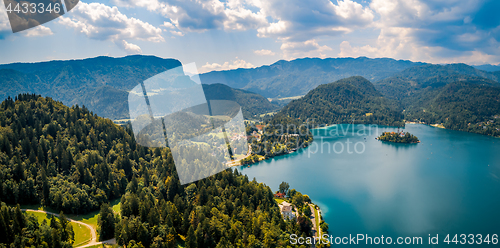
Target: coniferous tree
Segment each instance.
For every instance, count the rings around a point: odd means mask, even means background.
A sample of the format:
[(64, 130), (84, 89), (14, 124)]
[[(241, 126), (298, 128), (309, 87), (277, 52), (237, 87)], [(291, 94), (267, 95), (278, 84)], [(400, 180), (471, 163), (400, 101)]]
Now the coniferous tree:
[(106, 203), (101, 206), (101, 209), (99, 213), (98, 223), (99, 229), (99, 240), (104, 241), (102, 240), (107, 240), (113, 238), (115, 234), (115, 216), (114, 216), (112, 208)]

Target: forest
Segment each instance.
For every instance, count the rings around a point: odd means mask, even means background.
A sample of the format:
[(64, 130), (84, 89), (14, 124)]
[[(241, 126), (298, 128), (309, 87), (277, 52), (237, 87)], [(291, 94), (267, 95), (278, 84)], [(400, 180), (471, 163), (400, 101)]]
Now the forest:
[(293, 101), (281, 110), (277, 115), (299, 119), (304, 122), (316, 123), (316, 125), (327, 124), (352, 123), (361, 124), (375, 124), (391, 126), (404, 126), (402, 110), (396, 101), (385, 98), (375, 88), (372, 83), (362, 77), (357, 76), (339, 80), (332, 83), (321, 85), (308, 93), (303, 97)]
[(18, 247), (71, 248), (74, 241), (74, 233), (69, 221), (62, 212), (58, 218), (54, 217), (49, 219), (49, 223), (45, 220), (40, 224), (35, 216), (29, 215), (22, 212), (19, 206), (11, 207), (2, 202), (1, 204), (0, 217), (0, 247), (7, 247), (6, 245), (10, 244), (10, 247)]
[[(309, 126), (309, 124), (301, 122), (300, 120), (280, 115), (276, 115), (271, 118), (267, 118), (263, 122), (255, 123), (247, 123), (246, 128), (246, 132), (249, 138), (248, 142), (251, 146), (252, 152), (252, 156), (246, 158), (242, 160), (242, 164), (248, 164), (259, 161), (259, 156), (265, 157), (265, 159), (289, 153), (308, 146), (313, 140), (313, 136), (310, 130), (314, 126)], [(252, 137), (252, 133), (259, 131), (257, 125), (262, 127), (260, 138)]]
[(419, 139), (415, 136), (407, 132), (403, 132), (399, 133), (395, 132), (383, 132), (377, 139), (381, 141), (385, 141), (395, 143), (420, 143)]
[[(2, 208), (1, 228), (7, 228), (13, 235), (0, 241), (4, 245), (43, 247), (42, 240), (61, 225), (52, 224), (37, 226), (32, 218), (16, 211), (15, 204), (41, 204), (66, 213), (84, 213), (100, 209), (99, 221), (99, 234), (101, 241), (115, 237), (119, 245), (130, 247), (175, 247), (179, 244), (189, 247), (293, 247), (288, 240), (289, 234), (306, 235), (310, 232), (295, 221), (284, 221), (270, 188), (234, 170), (229, 169), (213, 176), (188, 185), (180, 185), (169, 148), (148, 148), (137, 145), (129, 127), (116, 126), (111, 120), (100, 118), (84, 107), (67, 107), (53, 99), (30, 94), (21, 94), (13, 99), (9, 98), (0, 104), (0, 201), (7, 203)], [(111, 199), (121, 199), (121, 215), (113, 213), (109, 205)], [(70, 238), (61, 237), (61, 248), (70, 243)], [(41, 237), (33, 244), (36, 235)], [(49, 247), (57, 247), (46, 241)]]
[(408, 108), (405, 115), (407, 120), (417, 121), (429, 124), (443, 124), (444, 127), (450, 129), (477, 133), (499, 137), (500, 135), (500, 120), (498, 120), (500, 112), (500, 87), (495, 87), (484, 85), (478, 85), (467, 81), (451, 83), (441, 88), (435, 92), (428, 92), (420, 97), (429, 99), (420, 105), (412, 106)]

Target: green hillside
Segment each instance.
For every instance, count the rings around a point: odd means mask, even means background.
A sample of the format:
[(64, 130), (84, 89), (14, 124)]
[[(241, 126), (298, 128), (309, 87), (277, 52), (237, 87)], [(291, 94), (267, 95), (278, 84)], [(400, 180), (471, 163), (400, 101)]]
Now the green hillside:
[[(181, 65), (179, 61), (171, 59), (162, 59), (157, 57), (136, 55), (122, 58), (99, 57), (81, 60), (55, 61), (36, 63), (21, 63), (0, 65), (0, 99), (4, 99), (8, 96), (14, 97), (18, 94), (30, 92), (51, 97), (68, 105), (76, 105), (85, 106), (90, 110), (100, 116), (112, 119), (128, 119), (128, 92), (141, 82), (157, 74)], [(254, 118), (266, 113), (276, 111), (279, 107), (258, 94), (243, 90), (232, 89), (227, 86), (218, 84), (208, 86), (204, 84), (204, 89), (209, 93), (207, 97), (231, 96), (241, 105), (246, 118)]]
[(396, 126), (404, 126), (402, 112), (398, 107), (397, 103), (382, 96), (369, 81), (361, 77), (350, 77), (350, 78), (339, 80), (335, 82), (318, 86), (316, 89), (312, 90), (303, 97), (290, 103), (280, 111), (276, 119), (279, 115), (288, 116), (292, 118), (299, 118), (303, 121), (309, 120), (319, 124), (353, 123), (376, 124)]
[(500, 136), (500, 121), (498, 118), (500, 115), (500, 87), (495, 87), (466, 82), (454, 82), (436, 90), (424, 98), (429, 99), (421, 103), (421, 105), (413, 105), (407, 109), (405, 116), (407, 120), (419, 121), (431, 124), (435, 123), (442, 124), (447, 128), (456, 130), (472, 132), (496, 136)]
[(244, 118), (247, 119), (258, 118), (260, 115), (279, 110), (279, 106), (270, 102), (267, 98), (255, 93), (239, 89), (234, 89), (226, 85), (220, 84), (210, 84), (212, 85), (203, 84), (203, 89), (205, 93), (207, 100), (214, 99), (232, 100), (237, 102), (242, 108)]
[(453, 64), (449, 65), (429, 65), (417, 66), (407, 69), (388, 78), (382, 80), (375, 83), (375, 87), (386, 97), (400, 100), (404, 107), (416, 104), (423, 93), (442, 87), (450, 83), (461, 81), (465, 81), (481, 85), (500, 86), (498, 82), (498, 77), (494, 74), (478, 70), (470, 66), (463, 64)]
[(201, 82), (208, 84), (222, 83), (234, 88), (238, 88), (248, 90), (270, 98), (285, 97), (304, 95), (311, 90), (322, 84), (333, 82), (340, 79), (352, 76), (362, 76), (373, 82), (389, 77), (400, 71), (414, 66), (424, 64), (408, 61), (383, 58), (372, 59), (364, 57), (357, 58), (328, 58), (324, 59), (316, 58), (305, 58), (288, 61), (280, 60), (268, 66), (263, 66), (251, 69), (240, 69), (225, 71), (215, 71), (200, 75)]
[(161, 58), (150, 56), (135, 55), (121, 58), (101, 57), (79, 60), (57, 61), (34, 63), (20, 63), (0, 65), (0, 99), (4, 99), (8, 96), (14, 97), (18, 94), (29, 92), (51, 97), (68, 105), (84, 105), (100, 116), (113, 119), (123, 119), (128, 118), (128, 91), (132, 89), (138, 84), (148, 78), (164, 71), (182, 65), (178, 60)]
[[(101, 118), (84, 108), (76, 106), (70, 108), (49, 98), (24, 93), (14, 99), (9, 98), (0, 104), (0, 201), (10, 204), (41, 204), (66, 213), (80, 214), (100, 209), (98, 221), (100, 241), (115, 237), (120, 246), (134, 247), (138, 243), (145, 247), (175, 247), (179, 245), (187, 247), (296, 247), (288, 242), (288, 235), (311, 236), (311, 226), (283, 220), (270, 188), (265, 185), (250, 180), (236, 170), (229, 169), (208, 178), (186, 185), (180, 185), (170, 150), (166, 148), (148, 148), (137, 145), (130, 129), (113, 124), (110, 120)], [(20, 213), (19, 209), (2, 206), (0, 218), (0, 245), (5, 244), (12, 247), (70, 247), (70, 238), (61, 235), (66, 224), (57, 225), (55, 221), (38, 227), (36, 218)], [(115, 215), (109, 203), (113, 199), (120, 199), (120, 215)], [(37, 231), (42, 232), (39, 239), (32, 238)]]

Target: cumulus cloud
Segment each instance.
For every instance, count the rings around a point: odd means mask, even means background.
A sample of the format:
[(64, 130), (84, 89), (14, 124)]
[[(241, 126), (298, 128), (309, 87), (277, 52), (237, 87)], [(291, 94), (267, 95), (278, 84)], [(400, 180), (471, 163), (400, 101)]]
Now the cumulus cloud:
[(223, 24), (225, 30), (239, 30), (256, 29), (268, 25), (266, 18), (262, 11), (255, 13), (241, 6), (235, 8), (231, 8), (224, 10), (227, 17)]
[(274, 56), (275, 54), (276, 53), (271, 51), (271, 50), (262, 49), (260, 50), (255, 50), (254, 53), (261, 56)]
[(300, 54), (291, 50), (300, 43), (304, 46), (319, 45), (309, 53), (303, 51), (299, 52), (306, 56), (323, 55), (323, 51), (327, 50), (325, 46), (317, 44), (317, 38), (321, 36), (338, 36), (349, 32), (353, 30), (370, 26), (373, 22), (374, 14), (371, 9), (351, 0), (340, 0), (336, 1), (324, 0), (311, 0), (307, 1), (299, 0), (230, 0), (224, 1), (214, 0), (111, 0), (118, 6), (130, 7), (132, 6), (143, 7), (161, 14), (169, 20), (162, 25), (168, 29), (176, 29), (169, 32), (175, 35), (179, 35), (191, 32), (202, 32), (213, 29), (220, 29), (228, 31), (239, 31), (251, 29), (257, 30), (257, 36), (277, 39), (283, 43), (284, 54)]
[(316, 40), (312, 39), (313, 40), (308, 40), (304, 42), (295, 42), (297, 41), (289, 42), (284, 42), (281, 47), (281, 49), (284, 53), (284, 59), (293, 59), (303, 57), (318, 57), (325, 58), (326, 56), (325, 52), (333, 49), (325, 45), (322, 46), (318, 44)]
[(335, 36), (349, 32), (357, 28), (363, 28), (368, 26), (372, 23), (374, 16), (372, 10), (357, 3), (350, 0), (339, 0), (336, 4), (328, 0), (313, 0), (309, 1), (295, 0), (284, 1), (278, 0), (261, 0), (257, 5), (261, 6), (268, 15), (277, 21), (271, 23), (266, 27), (258, 28), (258, 35), (261, 37), (269, 37), (292, 41), (301, 41), (303, 42), (322, 35)]
[(24, 36), (29, 37), (40, 37), (50, 35), (54, 34), (53, 33), (50, 28), (40, 25), (23, 32), (23, 33)]
[(120, 41), (122, 42), (116, 42), (118, 47), (124, 50), (129, 54), (141, 54), (142, 52), (141, 48), (137, 45), (130, 43), (124, 40)]
[(6, 11), (4, 7), (3, 8), (4, 4), (2, 0), (0, 0), (0, 40), (3, 39), (10, 34), (12, 34), (11, 28), (9, 22), (8, 16)]
[[(500, 59), (500, 16), (497, 12), (500, 7), (500, 0), (442, 0), (438, 1), (416, 0), (372, 0), (362, 4), (352, 0), (188, 0), (111, 0), (112, 3), (125, 8), (140, 7), (163, 16), (165, 21), (161, 28), (167, 33), (177, 36), (182, 36), (192, 32), (202, 32), (215, 29), (229, 31), (255, 30), (258, 37), (273, 39), (281, 43), (281, 56), (286, 59), (301, 57), (317, 57), (333, 56), (333, 47), (339, 57), (351, 56), (388, 57), (438, 63), (455, 61), (463, 58), (463, 62), (478, 63), (498, 63)], [(115, 8), (105, 7), (101, 4), (92, 5), (80, 3), (77, 7), (78, 11), (70, 18), (62, 18), (60, 22), (74, 28), (92, 38), (118, 41), (134, 39), (161, 41), (161, 29), (153, 27), (147, 23), (123, 15)], [(233, 65), (235, 60), (221, 65), (216, 63), (204, 65), (210, 70), (225, 68)], [(258, 55), (267, 56), (278, 54), (265, 49), (253, 52)], [(360, 39), (357, 39), (364, 30), (370, 31)], [(2, 28), (0, 14), (0, 38)], [(328, 37), (337, 37), (334, 42)]]
[(130, 8), (139, 7), (143, 7), (148, 9), (149, 10), (154, 10), (159, 8), (161, 3), (157, 0), (111, 0), (111, 3), (120, 7)]
[(352, 46), (347, 40), (341, 43), (339, 56), (359, 56), (388, 57), (436, 63), (464, 62), (473, 64), (478, 63), (492, 63), (500, 59), (500, 16), (493, 9), (499, 10), (500, 6), (500, 1), (491, 0), (483, 1), (462, 0), (464, 1), (448, 0), (433, 2), (418, 0), (373, 0), (368, 6), (381, 17), (372, 25), (381, 31), (374, 43)]
[(236, 60), (229, 62), (225, 62), (222, 64), (215, 63), (209, 64), (208, 62), (201, 68), (200, 73), (206, 73), (204, 72), (214, 71), (229, 70), (241, 68), (251, 68), (255, 67), (254, 65), (241, 59), (236, 58)]
[(163, 22), (165, 23), (159, 26), (162, 26), (168, 29), (172, 29), (176, 27), (171, 23), (169, 22)]
[(165, 39), (161, 36), (162, 30), (148, 23), (135, 18), (129, 18), (120, 12), (117, 7), (111, 7), (98, 3), (91, 3), (89, 4), (81, 2), (71, 11), (66, 15), (69, 17), (59, 17), (59, 23), (74, 29), (92, 39), (101, 40), (109, 40), (113, 41), (129, 39), (136, 39), (157, 42), (161, 42)]

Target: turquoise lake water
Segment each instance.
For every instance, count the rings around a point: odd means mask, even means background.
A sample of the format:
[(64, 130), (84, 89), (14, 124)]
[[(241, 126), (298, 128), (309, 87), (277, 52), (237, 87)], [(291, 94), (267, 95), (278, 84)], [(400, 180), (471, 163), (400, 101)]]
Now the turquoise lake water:
[[(356, 125), (342, 125), (315, 130), (315, 140), (310, 147), (295, 153), (239, 168), (244, 173), (271, 187), (275, 192), (282, 181), (288, 182), (290, 187), (310, 196), (313, 201), (321, 207), (323, 215), (329, 226), (330, 234), (335, 237), (363, 234), (372, 237), (391, 237), (394, 243), (397, 237), (423, 237), (423, 243), (420, 247), (479, 246), (467, 244), (463, 245), (447, 244), (443, 242), (446, 235), (475, 234), (488, 235), (500, 234), (500, 139), (481, 135), (410, 124), (404, 130), (417, 136), (422, 143), (416, 144), (404, 144), (384, 143), (374, 139), (384, 131), (397, 131), (398, 128)], [(434, 237), (439, 234), (439, 245), (428, 245), (429, 234)], [(500, 247), (489, 243), (488, 247)]]

